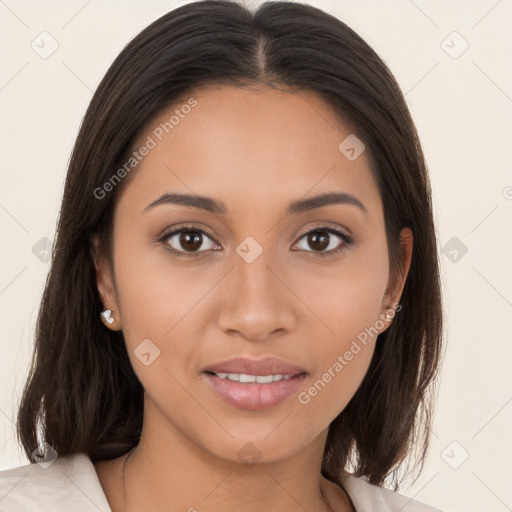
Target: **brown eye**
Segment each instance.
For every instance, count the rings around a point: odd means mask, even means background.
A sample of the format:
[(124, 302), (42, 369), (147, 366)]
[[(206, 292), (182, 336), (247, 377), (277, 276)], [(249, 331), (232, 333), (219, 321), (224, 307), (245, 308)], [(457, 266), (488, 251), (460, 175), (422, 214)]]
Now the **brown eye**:
[[(307, 252), (312, 252), (321, 256), (327, 256), (341, 253), (346, 247), (352, 243), (351, 237), (342, 231), (334, 228), (327, 227), (323, 228), (317, 228), (303, 235), (300, 240), (305, 240), (307, 246), (306, 248), (302, 247)], [(307, 247), (308, 247), (314, 250), (308, 250)], [(340, 238), (342, 242), (339, 242)]]
[[(193, 227), (181, 227), (165, 234), (161, 237), (159, 241), (165, 243), (170, 251), (179, 255), (197, 256), (206, 251), (218, 247), (216, 243), (201, 229)], [(205, 243), (205, 239), (210, 242), (210, 246), (208, 248), (208, 243)]]

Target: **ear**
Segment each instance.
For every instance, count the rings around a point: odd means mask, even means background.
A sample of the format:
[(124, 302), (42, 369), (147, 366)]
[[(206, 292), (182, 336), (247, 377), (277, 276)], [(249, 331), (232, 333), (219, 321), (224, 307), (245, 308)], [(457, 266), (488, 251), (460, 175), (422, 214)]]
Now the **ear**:
[(99, 237), (96, 233), (91, 239), (91, 253), (96, 271), (96, 282), (99, 294), (102, 300), (104, 309), (108, 309), (112, 310), (112, 315), (114, 322), (107, 327), (113, 330), (121, 330), (121, 319), (117, 301), (113, 275), (111, 267), (109, 263), (101, 253), (99, 243)]
[[(401, 230), (399, 242), (400, 248), (401, 268), (398, 273), (388, 284), (388, 288), (383, 300), (383, 316), (388, 327), (392, 320), (396, 306), (399, 302), (402, 294), (409, 271), (412, 258), (413, 246), (413, 234), (411, 229), (406, 227)], [(388, 319), (386, 319), (386, 314), (388, 314)]]

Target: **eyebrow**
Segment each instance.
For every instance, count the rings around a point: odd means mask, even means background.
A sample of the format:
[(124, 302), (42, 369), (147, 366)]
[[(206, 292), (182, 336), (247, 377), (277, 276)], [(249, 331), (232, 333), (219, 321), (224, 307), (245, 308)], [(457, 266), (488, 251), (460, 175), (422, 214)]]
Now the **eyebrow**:
[[(331, 193), (325, 193), (305, 199), (293, 201), (289, 204), (285, 214), (299, 214), (314, 209), (336, 204), (345, 204), (355, 206), (366, 214), (367, 210), (363, 203), (357, 198), (349, 193), (341, 192), (333, 192)], [(228, 210), (225, 204), (221, 201), (205, 196), (174, 193), (166, 193), (148, 205), (144, 210), (145, 212), (157, 206), (167, 204), (173, 204), (197, 208), (215, 214), (226, 215)]]

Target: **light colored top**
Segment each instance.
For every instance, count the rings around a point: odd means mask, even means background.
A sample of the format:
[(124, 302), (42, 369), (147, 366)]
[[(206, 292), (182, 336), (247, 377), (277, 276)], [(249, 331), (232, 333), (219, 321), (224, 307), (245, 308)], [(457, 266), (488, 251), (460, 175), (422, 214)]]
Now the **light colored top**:
[[(102, 488), (92, 461), (84, 452), (56, 458), (52, 463), (34, 463), (0, 471), (0, 512), (56, 512), (60, 511), (71, 512), (112, 512)], [(370, 484), (366, 481), (346, 473), (343, 478), (343, 485), (352, 500), (357, 512), (442, 512), (438, 509), (383, 488)]]

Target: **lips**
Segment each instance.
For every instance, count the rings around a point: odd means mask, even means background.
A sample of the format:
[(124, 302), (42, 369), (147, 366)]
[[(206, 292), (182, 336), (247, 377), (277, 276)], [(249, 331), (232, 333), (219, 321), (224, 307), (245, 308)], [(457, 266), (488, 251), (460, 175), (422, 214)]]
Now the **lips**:
[(248, 410), (257, 410), (266, 409), (276, 406), (298, 391), (308, 373), (300, 366), (278, 358), (268, 357), (258, 360), (253, 360), (245, 358), (235, 358), (208, 366), (204, 369), (202, 373), (211, 390), (220, 398), (235, 407)]
[(306, 373), (305, 369), (296, 364), (290, 363), (282, 359), (271, 357), (264, 358), (259, 360), (255, 360), (239, 357), (214, 364), (207, 367), (202, 371), (212, 373), (242, 374), (263, 376), (280, 374), (281, 375), (288, 375), (292, 377), (296, 376), (302, 373)]

